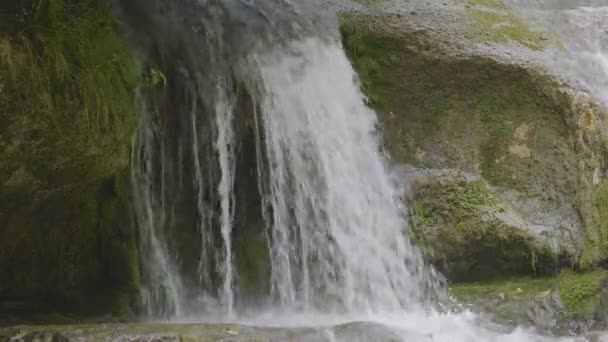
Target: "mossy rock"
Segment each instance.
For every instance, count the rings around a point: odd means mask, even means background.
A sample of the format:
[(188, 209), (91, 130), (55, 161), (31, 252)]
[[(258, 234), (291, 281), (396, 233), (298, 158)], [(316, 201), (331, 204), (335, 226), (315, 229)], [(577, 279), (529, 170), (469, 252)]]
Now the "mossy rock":
[(512, 209), (501, 198), (480, 179), (467, 179), (461, 176), (446, 179), (431, 181), (414, 188), (415, 196), (410, 213), (410, 225), (415, 239), (429, 261), (433, 264), (451, 280), (456, 281), (486, 280), (506, 275), (547, 274), (555, 273), (557, 265), (557, 254), (540, 238), (531, 234), (525, 229), (502, 219), (500, 214)]
[(345, 47), (360, 77), (362, 86), (372, 105), (378, 110), (386, 144), (395, 161), (436, 168), (450, 167), (480, 173), (492, 184), (523, 189), (528, 187), (539, 188), (542, 182), (544, 189), (572, 187), (577, 179), (566, 175), (559, 179), (545, 179), (541, 177), (535, 182), (532, 176), (541, 167), (551, 167), (560, 170), (565, 160), (575, 169), (575, 162), (563, 157), (575, 155), (571, 142), (566, 139), (549, 141), (549, 137), (566, 137), (576, 134), (576, 117), (566, 99), (560, 102), (552, 97), (562, 85), (531, 66), (510, 65), (482, 56), (461, 57), (444, 50), (441, 40), (424, 31), (408, 32), (401, 18), (344, 14), (342, 28)]
[(0, 316), (6, 307), (15, 319), (19, 315), (57, 313), (63, 310), (100, 314), (104, 313), (129, 314), (124, 298), (133, 296), (138, 286), (135, 234), (130, 208), (131, 198), (129, 165), (131, 142), (138, 120), (135, 92), (139, 79), (139, 66), (118, 34), (106, 2), (94, 0), (34, 0), (6, 4), (7, 9), (0, 12), (0, 157), (0, 274)]
[(560, 305), (559, 300), (555, 301), (552, 292), (555, 286), (555, 278), (533, 278), (525, 277), (521, 278), (497, 279), (492, 281), (465, 283), (452, 283), (449, 288), (449, 295), (459, 302), (471, 306), (473, 310), (491, 314), (495, 320), (501, 323), (517, 325), (533, 324), (538, 327), (548, 328), (556, 325), (556, 321), (560, 314)]
[(608, 279), (608, 273), (604, 270), (597, 270), (585, 273), (577, 273), (569, 270), (565, 270), (558, 276), (558, 290), (567, 315), (571, 317), (586, 318), (590, 319), (596, 316), (607, 298), (602, 298), (603, 294), (603, 290), (606, 286)]
[(556, 277), (544, 278), (516, 278), (498, 279), (482, 282), (454, 283), (450, 285), (449, 294), (459, 302), (469, 304), (476, 310), (491, 313), (497, 321), (505, 323), (522, 324), (533, 324), (538, 327), (547, 329), (554, 332), (570, 332), (574, 329), (600, 328), (606, 325), (605, 304), (607, 299), (604, 288), (608, 277), (608, 273), (604, 270), (597, 270), (586, 272), (577, 272), (565, 270)]
[[(559, 244), (552, 251), (565, 257), (564, 264), (592, 268), (608, 257), (605, 240), (607, 236), (602, 193), (607, 157), (608, 138), (604, 112), (592, 100), (573, 89), (540, 65), (529, 62), (512, 62), (469, 48), (478, 42), (461, 31), (463, 38), (453, 43), (454, 35), (443, 35), (439, 31), (411, 26), (407, 15), (343, 13), (341, 17), (341, 29), (345, 50), (359, 76), (361, 87), (368, 98), (368, 103), (377, 111), (385, 147), (395, 163), (436, 170), (454, 170), (478, 176), (485, 183), (507, 194), (502, 200), (535, 226), (542, 226)], [(479, 239), (490, 238), (489, 232), (498, 234), (517, 250), (524, 244), (527, 256), (519, 260), (539, 258), (543, 260), (550, 255), (544, 248), (530, 247), (535, 239), (525, 229), (515, 230), (505, 227), (501, 222), (472, 217), (460, 218), (462, 208), (448, 208), (441, 220), (450, 222), (449, 227), (463, 226), (463, 232), (484, 232)], [(511, 13), (499, 1), (474, 1), (463, 5), (465, 11), (481, 11), (489, 13)], [(518, 42), (526, 49), (534, 50), (546, 41), (530, 31), (531, 37)], [(429, 211), (419, 203), (410, 203), (414, 210)], [(450, 198), (437, 198), (447, 204)], [(447, 191), (436, 196), (450, 196)], [(534, 266), (529, 266), (527, 272), (534, 271)]]

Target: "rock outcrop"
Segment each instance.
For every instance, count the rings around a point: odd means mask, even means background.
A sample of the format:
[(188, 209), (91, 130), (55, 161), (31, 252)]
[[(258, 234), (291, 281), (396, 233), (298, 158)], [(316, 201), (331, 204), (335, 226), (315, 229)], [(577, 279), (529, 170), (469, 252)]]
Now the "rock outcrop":
[(409, 205), (412, 229), (432, 263), (454, 280), (477, 280), (524, 274), (555, 274), (561, 267), (592, 268), (606, 260), (606, 184), (604, 178), (608, 137), (605, 111), (587, 94), (545, 61), (548, 55), (559, 54), (563, 46), (528, 27), (515, 10), (501, 1), (489, 0), (454, 1), (438, 4), (412, 0), (402, 7), (387, 1), (368, 5), (368, 9), (344, 10), (340, 19), (344, 45), (360, 77), (361, 86), (379, 115), (379, 127), (394, 163), (414, 166), (406, 178), (411, 182)]

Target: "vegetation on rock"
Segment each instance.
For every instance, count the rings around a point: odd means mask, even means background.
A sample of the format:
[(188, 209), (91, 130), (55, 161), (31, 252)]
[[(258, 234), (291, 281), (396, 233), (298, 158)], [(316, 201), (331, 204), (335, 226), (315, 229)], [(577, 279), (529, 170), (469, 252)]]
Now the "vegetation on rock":
[[(545, 324), (549, 323), (555, 328), (561, 325), (568, 327), (569, 321), (573, 319), (589, 322), (596, 321), (602, 318), (603, 308), (606, 298), (602, 290), (608, 278), (608, 273), (603, 270), (597, 270), (581, 273), (576, 273), (570, 270), (563, 270), (558, 277), (548, 278), (515, 278), (497, 279), (490, 281), (452, 284), (449, 289), (450, 295), (461, 302), (472, 304), (476, 309), (495, 314), (497, 319), (502, 320), (513, 321), (518, 324), (527, 323)], [(554, 323), (534, 321), (543, 319)]]
[(386, 95), (379, 83), (384, 76), (382, 71), (389, 67), (394, 66), (397, 61), (397, 54), (400, 49), (399, 41), (392, 36), (382, 34), (382, 31), (377, 31), (373, 25), (369, 25), (357, 15), (347, 13), (341, 16), (341, 30), (345, 43), (352, 57), (356, 69), (362, 83), (362, 87), (370, 102), (376, 106), (384, 107), (382, 101)]
[[(447, 274), (461, 279), (488, 279), (499, 275), (554, 274), (563, 266), (592, 268), (606, 258), (605, 238), (602, 187), (596, 181), (602, 181), (602, 161), (606, 148), (601, 112), (587, 100), (580, 101), (558, 80), (535, 65), (510, 63), (493, 58), (467, 54), (451, 46), (434, 32), (409, 27), (407, 19), (399, 16), (345, 13), (341, 18), (343, 40), (346, 51), (359, 75), (361, 86), (378, 114), (385, 146), (395, 162), (433, 170), (456, 170), (481, 177), (479, 183), (428, 184), (414, 189), (411, 215), (412, 227), (428, 257), (444, 271), (459, 270)], [(472, 0), (465, 12), (472, 15), (481, 11), (480, 18), (469, 18), (479, 32), (467, 38), (475, 42), (478, 34), (500, 41), (513, 40), (532, 50), (543, 48), (547, 43), (541, 35), (531, 32), (500, 1)], [(506, 207), (516, 216), (541, 223), (549, 217), (549, 230), (533, 235), (526, 228), (496, 218)], [(549, 240), (560, 241), (562, 247), (548, 246)]]
[(508, 224), (498, 219), (493, 213), (506, 211), (506, 204), (480, 180), (470, 181), (457, 178), (448, 181), (431, 182), (417, 189), (417, 197), (410, 215), (414, 236), (431, 262), (452, 280), (459, 281), (490, 279), (503, 276), (507, 274), (514, 275), (554, 273), (557, 261), (555, 254), (551, 249), (525, 230)]
[(135, 237), (130, 210), (130, 178), (129, 165), (131, 140), (138, 120), (134, 89), (140, 81), (138, 63), (127, 50), (117, 31), (105, 2), (96, 0), (35, 0), (3, 2), (0, 14), (0, 179), (0, 272), (5, 275), (0, 282), (0, 311), (10, 310), (14, 319), (19, 313), (69, 310), (129, 313), (129, 299), (137, 288), (137, 267)]
[(449, 294), (457, 298), (472, 300), (476, 298), (491, 296), (498, 296), (504, 301), (529, 299), (530, 295), (535, 295), (545, 293), (553, 288), (555, 282), (554, 278), (524, 278), (499, 279), (483, 282), (457, 283), (452, 284), (449, 288)]
[(592, 313), (596, 309), (600, 302), (601, 290), (608, 278), (608, 273), (603, 270), (598, 270), (586, 273), (575, 273), (571, 271), (565, 270), (558, 276), (558, 288), (561, 300), (569, 314), (573, 315), (580, 314), (578, 315)]

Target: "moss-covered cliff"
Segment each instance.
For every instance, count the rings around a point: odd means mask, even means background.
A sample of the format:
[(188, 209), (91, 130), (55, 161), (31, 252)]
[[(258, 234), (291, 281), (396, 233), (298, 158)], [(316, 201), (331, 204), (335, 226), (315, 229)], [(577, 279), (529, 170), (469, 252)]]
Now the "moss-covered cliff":
[(139, 67), (119, 37), (106, 3), (95, 0), (34, 0), (30, 1), (3, 1), (0, 12), (0, 199), (0, 312), (11, 312), (14, 318), (20, 312), (37, 312), (69, 310), (124, 313), (129, 307), (128, 299), (137, 286), (135, 235), (130, 210), (130, 144), (138, 120), (134, 92), (139, 76)]

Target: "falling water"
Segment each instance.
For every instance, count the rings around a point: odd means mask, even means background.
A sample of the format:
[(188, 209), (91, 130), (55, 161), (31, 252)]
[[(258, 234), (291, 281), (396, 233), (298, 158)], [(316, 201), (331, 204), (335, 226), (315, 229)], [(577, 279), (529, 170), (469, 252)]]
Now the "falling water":
[[(199, 54), (206, 64), (183, 65), (179, 72), (185, 77), (186, 109), (176, 108), (164, 115), (148, 111), (144, 115), (137, 143), (134, 173), (136, 195), (143, 207), (138, 213), (143, 250), (150, 255), (144, 268), (149, 286), (162, 293), (162, 301), (148, 301), (148, 306), (163, 306), (152, 310), (165, 318), (219, 310), (197, 306), (219, 306), (227, 318), (234, 315), (239, 298), (239, 270), (235, 262), (234, 233), (248, 234), (248, 223), (235, 228), (235, 210), (251, 203), (239, 203), (235, 195), (235, 181), (242, 170), (237, 169), (240, 146), (238, 127), (251, 116), (254, 121), (256, 162), (258, 198), (268, 248), (269, 286), (265, 301), (275, 308), (296, 312), (352, 313), (399, 311), (421, 305), (435, 282), (425, 269), (419, 252), (409, 241), (401, 188), (397, 177), (393, 176), (380, 149), (376, 132), (376, 116), (366, 105), (356, 80), (356, 75), (344, 53), (337, 35), (322, 38), (302, 28), (308, 24), (301, 21), (286, 22), (286, 15), (296, 10), (283, 3), (286, 9), (274, 6), (256, 8), (270, 25), (246, 19), (246, 39), (271, 43), (242, 46), (230, 41), (230, 31), (216, 25), (243, 16), (242, 8), (204, 12), (201, 27), (200, 46), (192, 46), (191, 55)], [(175, 225), (168, 217), (166, 203), (182, 196), (166, 179), (191, 177), (194, 222), (199, 232), (197, 278), (187, 274), (188, 262), (174, 239)], [(170, 149), (171, 139), (160, 127), (170, 119), (179, 121), (182, 116), (187, 122), (177, 135), (188, 147), (178, 149), (179, 153), (190, 151), (191, 157), (179, 160), (170, 151), (155, 156), (157, 150)], [(246, 93), (253, 105), (246, 109), (238, 102), (240, 93)], [(225, 61), (227, 55), (233, 66)]]
[[(173, 94), (175, 106), (166, 106), (164, 115), (152, 106), (144, 106), (140, 130), (135, 144), (133, 177), (143, 262), (145, 304), (152, 317), (209, 319), (209, 312), (220, 313), (220, 320), (267, 324), (261, 311), (271, 312), (268, 320), (276, 325), (305, 324), (327, 325), (352, 320), (369, 320), (383, 323), (405, 340), (418, 341), (478, 341), (487, 338), (498, 341), (542, 341), (541, 337), (519, 330), (508, 334), (480, 327), (477, 315), (442, 313), (425, 304), (444, 293), (438, 277), (422, 260), (419, 250), (410, 242), (402, 197), (404, 190), (380, 149), (375, 113), (367, 107), (351, 65), (345, 55), (335, 28), (331, 35), (303, 28), (311, 25), (287, 2), (265, 4), (246, 1), (226, 1), (222, 7), (203, 1), (184, 2), (192, 6), (178, 5), (151, 21), (161, 37), (163, 31), (177, 32), (186, 56), (177, 62), (169, 86), (181, 89)], [(261, 287), (256, 302), (265, 304), (255, 308), (248, 307), (242, 280), (249, 271), (236, 261), (255, 233), (256, 220), (239, 212), (246, 207), (257, 209), (266, 241), (268, 272), (258, 276), (268, 278), (268, 288)], [(254, 183), (255, 202), (240, 200), (239, 183)], [(189, 260), (189, 250), (173, 241), (181, 233), (196, 250), (197, 260)], [(247, 144), (255, 145), (254, 157), (247, 159), (244, 151)], [(242, 313), (256, 311), (257, 319), (249, 322)], [(173, 210), (187, 218), (179, 226)], [(245, 244), (238, 245), (236, 237), (245, 235)], [(254, 160), (253, 165), (244, 165), (243, 160)], [(253, 139), (245, 140), (249, 129)], [(166, 39), (172, 43), (176, 35)]]
[(292, 43), (285, 51), (275, 51), (255, 58), (263, 91), (260, 100), (269, 170), (272, 219), (268, 222), (272, 243), (272, 288), (279, 305), (333, 311), (359, 312), (400, 310), (421, 300), (423, 284), (421, 256), (409, 241), (401, 198), (402, 190), (392, 176), (380, 151), (375, 131), (376, 117), (367, 107), (354, 79), (355, 75), (339, 44), (310, 38)]
[(604, 105), (608, 107), (608, 2), (604, 0), (582, 0), (576, 1), (554, 0), (538, 0), (532, 1), (512, 0), (518, 6), (525, 7), (521, 13), (531, 19), (531, 23), (544, 32), (552, 39), (560, 43), (564, 49), (559, 49), (547, 63), (554, 66), (561, 74), (582, 85), (589, 92)]
[[(146, 275), (142, 292), (142, 300), (149, 316), (157, 314), (161, 316), (181, 315), (182, 311), (180, 297), (182, 290), (181, 280), (170, 256), (162, 228), (165, 217), (164, 213), (165, 209), (162, 197), (156, 196), (157, 184), (163, 185), (162, 179), (158, 179), (158, 175), (163, 175), (162, 171), (158, 173), (153, 171), (157, 168), (162, 168), (165, 160), (162, 146), (154, 144), (155, 138), (159, 133), (158, 123), (153, 122), (152, 111), (144, 105), (142, 109), (142, 122), (134, 144), (132, 160), (137, 167), (132, 168), (132, 178), (135, 199), (134, 203), (140, 229), (140, 246), (147, 263), (155, 265)], [(160, 148), (161, 152), (160, 157), (154, 155)], [(161, 165), (154, 165), (153, 161), (159, 161)]]
[(234, 111), (233, 105), (234, 101), (227, 98), (223, 88), (220, 86), (218, 90), (216, 109), (218, 133), (218, 137), (215, 146), (217, 150), (219, 157), (221, 172), (221, 179), (218, 188), (221, 201), (221, 234), (224, 248), (223, 261), (224, 274), (222, 288), (221, 303), (225, 306), (228, 317), (232, 317), (233, 313), (234, 305), (233, 281), (234, 277), (231, 236), (233, 220), (233, 194), (235, 171), (234, 140), (234, 133), (232, 128)]

